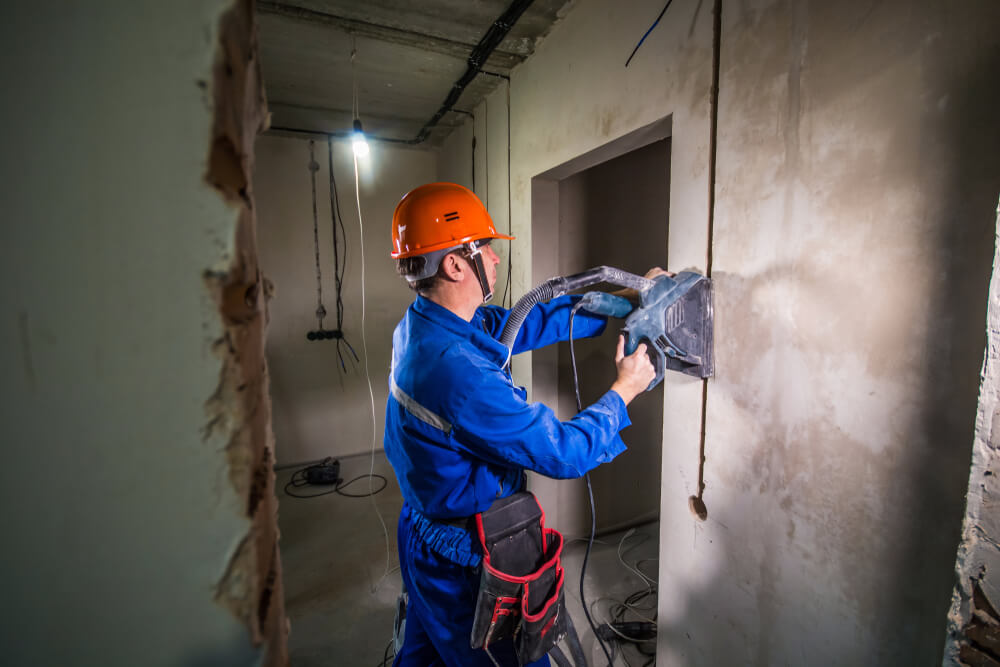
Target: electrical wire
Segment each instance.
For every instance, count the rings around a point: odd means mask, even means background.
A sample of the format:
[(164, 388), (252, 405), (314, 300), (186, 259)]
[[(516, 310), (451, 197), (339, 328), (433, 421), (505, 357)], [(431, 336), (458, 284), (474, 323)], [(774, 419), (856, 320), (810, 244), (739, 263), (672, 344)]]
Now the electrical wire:
[[(372, 430), (370, 480), (370, 492), (372, 488), (375, 464), (377, 431), (376, 414), (367, 344), (366, 327), (366, 267), (364, 243), (363, 217), (360, 199), (358, 156), (354, 153), (353, 158), (355, 194), (359, 227), (361, 270), (362, 340), (365, 371), (370, 402)], [(387, 526), (372, 492), (372, 504), (383, 530), (386, 552), (386, 561), (384, 573), (372, 586), (371, 592), (375, 593), (382, 582), (389, 576), (391, 555)], [(351, 65), (353, 84), (353, 102), (354, 118), (359, 120), (359, 110), (358, 89), (355, 62), (357, 53), (356, 46), (356, 38), (352, 37)]]
[(672, 0), (668, 0), (654, 22), (650, 27), (643, 35), (633, 50), (625, 63), (625, 67), (627, 67), (636, 53), (647, 37), (657, 25), (671, 4)]
[[(360, 200), (359, 172), (357, 155), (353, 159), (354, 169), (355, 191), (358, 215), (361, 263), (362, 307), (362, 342), (365, 370), (369, 395), (372, 420), (372, 432), (371, 465), (370, 475), (374, 476), (377, 430), (376, 415), (367, 344), (366, 327), (366, 268), (364, 248), (364, 240), (363, 219)], [(373, 594), (377, 590), (382, 581), (386, 579), (390, 572), (390, 549), (388, 531), (384, 520), (372, 493), (372, 503), (383, 530), (386, 548), (386, 566), (383, 575), (372, 587)], [(372, 483), (370, 477), (370, 491)]]
[[(511, 83), (510, 78), (506, 78), (506, 100), (507, 146), (507, 204), (508, 224), (507, 235), (512, 236), (511, 187), (511, 124), (510, 89)], [(508, 301), (508, 292), (510, 291), (510, 300), (512, 301), (512, 292), (510, 289), (512, 284), (512, 255), (510, 242), (508, 240), (507, 247), (507, 273), (505, 281), (504, 294), (501, 300), (501, 305), (510, 309), (511, 305)]]
[(315, 142), (310, 139), (309, 144), (310, 160), (308, 166), (311, 176), (311, 194), (314, 240), (315, 262), (317, 285), (317, 308), (315, 312), (319, 326), (319, 330), (323, 331), (323, 320), (326, 315), (326, 311), (323, 304), (318, 223), (316, 191), (316, 174), (319, 169), (319, 165), (316, 161), (314, 156)]
[(295, 493), (290, 490), (312, 486), (319, 486), (309, 482), (307, 478), (308, 470), (323, 467), (324, 464), (314, 464), (296, 470), (284, 487), (284, 493), (289, 496), (295, 498), (305, 499), (328, 495), (335, 493), (342, 496), (352, 498), (362, 498), (379, 493), (387, 487), (387, 479), (381, 475), (374, 475), (383, 482), (378, 489), (371, 490), (369, 494), (358, 494), (344, 493), (342, 489), (357, 481), (370, 476), (365, 474), (356, 477), (346, 482), (338, 481), (333, 488), (321, 492), (305, 494)]
[[(591, 604), (595, 607), (601, 600), (610, 600), (617, 603), (609, 609), (612, 622), (606, 623), (607, 627), (622, 640), (636, 645), (636, 649), (644, 656), (653, 655), (652, 659), (644, 663), (643, 667), (655, 663), (655, 651), (651, 654), (644, 651), (642, 646), (652, 640), (630, 637), (619, 631), (614, 625), (625, 621), (625, 615), (630, 612), (647, 622), (656, 623), (655, 617), (657, 589), (655, 580), (639, 570), (638, 560), (634, 566), (629, 566), (624, 557), (624, 546), (626, 541), (636, 533), (634, 528), (626, 532), (619, 542), (617, 552), (618, 559), (627, 569), (637, 575), (646, 585), (645, 589), (632, 593), (623, 602), (610, 598), (599, 598)], [(584, 584), (586, 571), (596, 532), (596, 512), (591, 482), (588, 473), (584, 475), (586, 481), (591, 512), (591, 529), (581, 569), (580, 584), (580, 597), (585, 615), (608, 661), (608, 666), (613, 667), (615, 656), (619, 649), (613, 643), (610, 651), (599, 633), (585, 596)], [(575, 318), (583, 304), (577, 303), (571, 311), (569, 321), (569, 343), (575, 396), (578, 413), (582, 411), (582, 405), (575, 352), (574, 335)], [(643, 607), (639, 604), (648, 597), (653, 599), (653, 607)], [(625, 653), (624, 647), (620, 647), (620, 654), (627, 667), (631, 665)], [(647, 540), (649, 536), (643, 536), (642, 540), (629, 549), (635, 548)], [(655, 613), (652, 618), (643, 613), (651, 610)], [(647, 561), (656, 559), (641, 559)]]
[[(580, 593), (581, 601), (586, 618), (600, 645), (607, 658), (609, 667), (613, 667), (613, 658), (603, 640), (598, 633), (596, 625), (591, 617), (585, 597), (584, 585), (586, 569), (593, 544), (596, 531), (596, 512), (589, 472), (584, 475), (586, 482), (591, 512), (591, 529), (581, 569), (580, 586)], [(580, 394), (573, 335), (575, 318), (583, 302), (578, 302), (571, 311), (569, 321), (569, 341), (575, 393), (578, 413), (583, 411)]]
[[(343, 313), (344, 307), (342, 295), (344, 272), (346, 268), (347, 251), (346, 234), (339, 205), (339, 195), (336, 183), (333, 161), (333, 148), (332, 137), (327, 135), (328, 161), (332, 237), (334, 260), (334, 277), (336, 296), (335, 302), (336, 332), (340, 334), (336, 338), (336, 346), (338, 359), (342, 372), (347, 372), (342, 345), (345, 345), (356, 363), (360, 362), (356, 351), (343, 333)], [(340, 248), (339, 237), (344, 239), (343, 249)]]
[(389, 655), (389, 650), (394, 644), (394, 639), (390, 639), (384, 650), (383, 657), (382, 661), (380, 662), (379, 667), (386, 667), (388, 663), (389, 657), (395, 657), (395, 649), (392, 656)]

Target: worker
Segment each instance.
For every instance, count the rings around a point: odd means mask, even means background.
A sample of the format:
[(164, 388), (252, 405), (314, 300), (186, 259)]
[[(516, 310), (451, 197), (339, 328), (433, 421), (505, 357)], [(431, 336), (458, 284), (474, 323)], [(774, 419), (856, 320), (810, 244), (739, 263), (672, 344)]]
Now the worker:
[[(484, 303), (492, 297), (499, 259), (490, 245), (492, 240), (515, 238), (498, 233), (486, 209), (473, 192), (455, 183), (433, 183), (413, 189), (399, 201), (392, 221), (392, 257), (397, 260), (397, 270), (418, 295), (394, 331), (384, 438), (385, 452), (396, 474), (404, 501), (398, 525), (398, 548), (402, 578), (408, 594), (404, 642), (393, 664), (402, 667), (437, 665), (465, 667), (519, 664), (512, 640), (489, 645), (490, 654), (469, 646), (479, 584), (481, 556), (468, 519), (500, 499), (525, 488), (525, 469), (556, 479), (577, 478), (626, 450), (617, 432), (630, 424), (626, 406), (650, 384), (656, 374), (643, 345), (626, 357), (620, 336), (615, 356), (617, 379), (603, 396), (570, 420), (562, 423), (546, 405), (527, 402), (525, 389), (513, 385), (508, 369), (509, 350), (497, 340), (511, 311)], [(570, 310), (581, 296), (569, 294), (535, 306), (524, 321), (513, 347), (513, 354), (568, 339)], [(604, 330), (606, 319), (581, 311), (574, 324), (574, 337), (596, 336)], [(549, 665), (548, 656), (529, 664)], [(665, 273), (655, 268), (646, 277)]]

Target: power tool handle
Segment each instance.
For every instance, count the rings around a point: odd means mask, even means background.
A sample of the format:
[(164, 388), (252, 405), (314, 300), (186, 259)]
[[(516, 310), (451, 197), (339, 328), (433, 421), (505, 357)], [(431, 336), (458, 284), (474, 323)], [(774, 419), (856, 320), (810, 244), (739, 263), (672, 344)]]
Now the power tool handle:
[(664, 355), (659, 348), (650, 341), (626, 329), (621, 332), (626, 336), (624, 349), (626, 356), (633, 354), (637, 349), (640, 343), (646, 342), (646, 352), (654, 368), (656, 374), (652, 382), (647, 386), (646, 391), (650, 391), (661, 382), (664, 376), (665, 364), (665, 360)]

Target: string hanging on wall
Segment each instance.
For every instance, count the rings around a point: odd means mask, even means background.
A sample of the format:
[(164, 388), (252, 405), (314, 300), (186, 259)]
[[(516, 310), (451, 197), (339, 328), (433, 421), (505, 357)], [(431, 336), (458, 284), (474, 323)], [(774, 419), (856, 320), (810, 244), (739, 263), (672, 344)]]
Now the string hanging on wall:
[(314, 243), (317, 290), (317, 308), (315, 312), (318, 322), (318, 329), (307, 332), (307, 339), (311, 341), (322, 340), (335, 340), (340, 371), (347, 372), (345, 357), (347, 352), (356, 364), (358, 357), (353, 347), (343, 334), (343, 307), (342, 290), (344, 270), (346, 263), (346, 240), (343, 223), (340, 214), (332, 161), (332, 139), (328, 137), (328, 164), (330, 179), (331, 219), (334, 261), (335, 309), (335, 328), (326, 330), (323, 321), (327, 315), (322, 296), (322, 280), (316, 195), (316, 174), (320, 167), (315, 158), (315, 141), (309, 140), (310, 160), (308, 167), (311, 177), (311, 185)]

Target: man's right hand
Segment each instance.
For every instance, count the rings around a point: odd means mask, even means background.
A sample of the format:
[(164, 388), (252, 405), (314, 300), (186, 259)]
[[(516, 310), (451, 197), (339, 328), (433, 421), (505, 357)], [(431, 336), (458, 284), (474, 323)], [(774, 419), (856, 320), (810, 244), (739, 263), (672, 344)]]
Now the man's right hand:
[(634, 398), (645, 390), (655, 377), (655, 369), (648, 356), (646, 344), (641, 342), (633, 354), (626, 356), (624, 352), (625, 339), (623, 335), (619, 335), (615, 359), (618, 376), (611, 388), (619, 394), (627, 406)]

